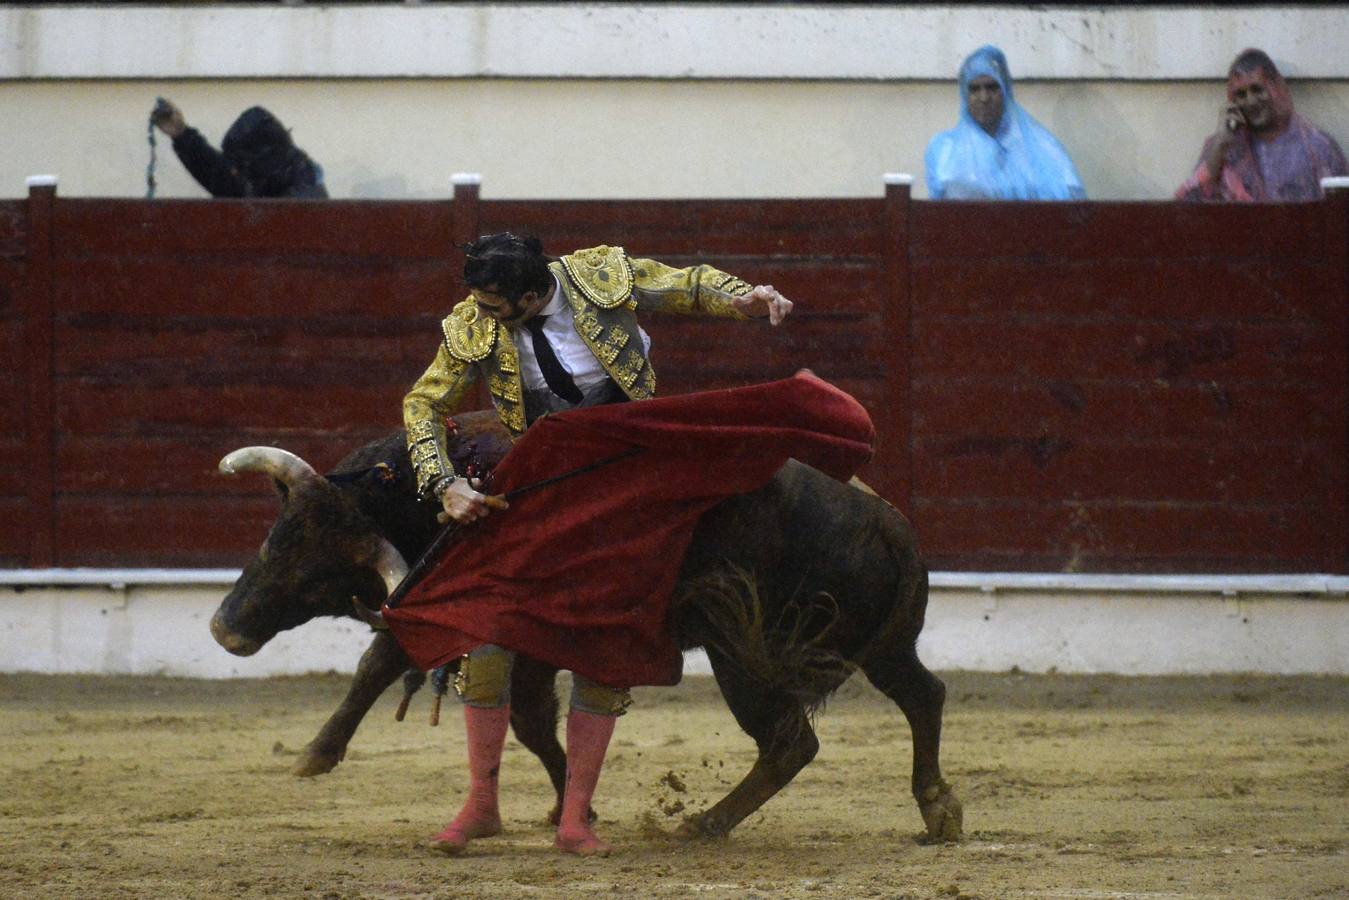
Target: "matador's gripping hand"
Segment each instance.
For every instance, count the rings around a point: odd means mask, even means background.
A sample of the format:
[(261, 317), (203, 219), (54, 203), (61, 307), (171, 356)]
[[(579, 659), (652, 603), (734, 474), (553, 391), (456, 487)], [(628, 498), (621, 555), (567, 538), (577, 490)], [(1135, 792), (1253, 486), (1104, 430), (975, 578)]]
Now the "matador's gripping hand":
[(445, 523), (451, 519), (460, 524), (469, 524), (488, 515), (492, 509), (503, 510), (509, 508), (509, 504), (503, 497), (483, 494), (476, 489), (481, 485), (478, 479), (455, 478), (443, 491), (438, 491), (444, 511), (437, 516), (438, 521)]

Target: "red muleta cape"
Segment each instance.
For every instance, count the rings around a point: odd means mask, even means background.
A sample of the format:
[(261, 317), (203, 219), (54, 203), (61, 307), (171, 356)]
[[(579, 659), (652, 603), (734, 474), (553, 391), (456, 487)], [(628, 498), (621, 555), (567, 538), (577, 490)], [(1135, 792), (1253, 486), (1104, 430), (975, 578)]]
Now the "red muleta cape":
[(669, 629), (669, 607), (679, 570), (699, 515), (727, 497), (763, 486), (790, 456), (844, 481), (872, 456), (875, 432), (866, 410), (851, 396), (804, 370), (791, 378), (754, 386), (567, 411), (538, 420), (494, 469), (491, 491), (502, 494), (640, 447), (633, 455), (518, 496), (509, 507), (469, 526), (430, 572), (383, 618), (416, 666), (427, 671), (486, 643), (494, 643), (612, 687), (676, 684), (682, 673), (682, 656)]

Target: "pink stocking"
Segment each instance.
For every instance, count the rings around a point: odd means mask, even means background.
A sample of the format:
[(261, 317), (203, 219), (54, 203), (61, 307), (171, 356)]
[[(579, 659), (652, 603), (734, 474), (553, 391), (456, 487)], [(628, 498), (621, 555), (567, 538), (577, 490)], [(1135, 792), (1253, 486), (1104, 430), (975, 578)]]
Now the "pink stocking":
[(596, 836), (590, 825), (589, 814), (592, 798), (599, 779), (603, 762), (616, 720), (615, 716), (599, 715), (572, 708), (567, 717), (567, 773), (563, 805), (554, 845), (565, 852), (583, 855), (607, 855), (612, 848)]
[(498, 775), (509, 718), (509, 706), (486, 708), (464, 705), (470, 776), (469, 794), (462, 809), (454, 821), (432, 839), (431, 847), (446, 853), (457, 853), (463, 850), (471, 839), (499, 834), (501, 827), (498, 802)]

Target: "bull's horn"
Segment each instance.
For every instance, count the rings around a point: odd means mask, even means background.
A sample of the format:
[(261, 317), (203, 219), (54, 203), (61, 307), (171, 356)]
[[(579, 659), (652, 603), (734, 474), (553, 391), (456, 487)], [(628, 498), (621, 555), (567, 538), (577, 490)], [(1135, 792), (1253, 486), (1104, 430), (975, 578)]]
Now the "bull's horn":
[(401, 553), (386, 539), (382, 537), (377, 537), (373, 553), (369, 559), (369, 564), (378, 572), (385, 584), (388, 595), (392, 595), (394, 591), (409, 573), (409, 567)]
[(275, 447), (251, 446), (238, 449), (225, 456), (219, 463), (219, 470), (227, 476), (250, 471), (266, 474), (293, 488), (300, 482), (317, 476), (315, 469), (301, 458), (290, 452)]
[[(368, 563), (378, 572), (386, 587), (386, 596), (391, 596), (409, 573), (409, 567), (401, 553), (386, 539), (378, 537), (375, 542)], [(369, 609), (353, 596), (352, 600), (357, 616), (371, 627), (378, 630), (386, 630), (387, 626), (380, 612)]]

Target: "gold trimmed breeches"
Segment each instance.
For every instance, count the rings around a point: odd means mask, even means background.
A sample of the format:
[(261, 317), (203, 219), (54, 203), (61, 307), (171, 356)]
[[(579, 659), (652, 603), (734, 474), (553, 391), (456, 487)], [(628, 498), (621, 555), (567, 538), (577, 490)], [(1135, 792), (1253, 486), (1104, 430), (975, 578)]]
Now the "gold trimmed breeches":
[[(470, 706), (485, 708), (499, 708), (510, 703), (510, 678), (516, 654), (497, 645), (484, 644), (462, 657), (454, 684), (456, 692), (464, 703)], [(598, 715), (619, 716), (632, 704), (628, 688), (616, 688), (602, 685), (577, 673), (572, 673), (571, 708)]]

